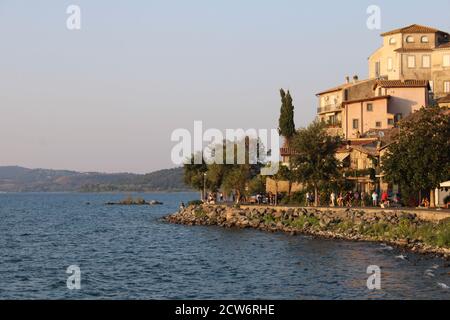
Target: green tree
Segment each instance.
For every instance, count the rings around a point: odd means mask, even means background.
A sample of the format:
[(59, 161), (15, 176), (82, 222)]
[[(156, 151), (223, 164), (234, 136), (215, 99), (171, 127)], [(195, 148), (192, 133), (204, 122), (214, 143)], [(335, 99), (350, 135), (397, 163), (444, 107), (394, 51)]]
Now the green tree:
[(280, 89), (280, 93), (282, 105), (281, 106), (279, 120), (279, 133), (285, 138), (285, 142), (286, 146), (289, 146), (290, 141), (295, 134), (294, 111), (293, 100), (288, 90), (287, 93), (282, 89)]
[(335, 153), (341, 142), (340, 137), (327, 135), (324, 124), (316, 121), (306, 128), (299, 130), (293, 139), (291, 147), (295, 150), (295, 155), (291, 156), (292, 174), (296, 181), (306, 184), (314, 189), (315, 197), (315, 204), (317, 207), (318, 201), (318, 190), (319, 186), (327, 183), (332, 180), (336, 179), (340, 175), (339, 162), (335, 157)]
[(195, 189), (200, 191), (201, 195), (201, 199), (204, 200), (205, 198), (204, 190), (205, 188), (205, 175), (208, 169), (203, 160), (201, 164), (194, 164), (194, 155), (192, 155), (190, 163), (184, 165), (184, 182)]
[(381, 162), (383, 171), (385, 175), (384, 179), (388, 182), (400, 185), (403, 190), (419, 193), (422, 190), (430, 190), (430, 203), (434, 206), (434, 189), (438, 187), (441, 182), (450, 180), (450, 117), (448, 108), (429, 107), (423, 108), (411, 116), (399, 122), (399, 128), (400, 132), (395, 142), (389, 145), (386, 153), (382, 158)]

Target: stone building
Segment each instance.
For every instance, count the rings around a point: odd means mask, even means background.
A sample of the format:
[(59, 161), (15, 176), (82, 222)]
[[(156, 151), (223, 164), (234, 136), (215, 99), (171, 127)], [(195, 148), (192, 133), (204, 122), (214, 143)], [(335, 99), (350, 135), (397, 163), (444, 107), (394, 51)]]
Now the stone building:
[(430, 27), (414, 24), (409, 26), (391, 31), (381, 34), (384, 44), (369, 57), (369, 78), (384, 78), (388, 80), (425, 80), (430, 82), (431, 90), (435, 99), (445, 96), (450, 93), (450, 35), (446, 32), (435, 29)]

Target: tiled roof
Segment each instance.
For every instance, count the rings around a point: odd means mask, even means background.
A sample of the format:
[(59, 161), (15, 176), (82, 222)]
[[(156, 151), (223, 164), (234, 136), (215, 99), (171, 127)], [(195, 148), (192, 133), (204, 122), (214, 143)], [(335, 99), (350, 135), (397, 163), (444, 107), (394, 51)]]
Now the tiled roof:
[(397, 29), (381, 34), (381, 36), (385, 36), (390, 35), (401, 33), (435, 33), (440, 31), (437, 29), (421, 25), (415, 24), (402, 28)]
[(442, 97), (438, 99), (437, 100), (438, 103), (450, 103), (450, 94), (449, 94), (446, 96)]
[(280, 155), (283, 156), (290, 156), (295, 155), (298, 153), (292, 148), (280, 148)]
[(450, 42), (445, 42), (447, 43), (440, 44), (440, 45), (435, 48), (437, 49), (449, 49), (450, 47)]
[(316, 96), (318, 96), (324, 94), (342, 90), (348, 88), (365, 83), (373, 80), (370, 79), (367, 79), (363, 80), (358, 80), (355, 82), (354, 83), (351, 79), (349, 83), (345, 83), (335, 87), (328, 89), (316, 94)]
[(390, 88), (411, 87), (428, 87), (430, 83), (426, 80), (378, 80), (374, 86), (375, 88), (379, 86), (381, 87)]
[(344, 107), (346, 105), (357, 103), (373, 101), (380, 100), (387, 100), (391, 98), (391, 96), (389, 95), (385, 95), (381, 96), (377, 96), (361, 99), (352, 100), (348, 100), (344, 102), (343, 103)]

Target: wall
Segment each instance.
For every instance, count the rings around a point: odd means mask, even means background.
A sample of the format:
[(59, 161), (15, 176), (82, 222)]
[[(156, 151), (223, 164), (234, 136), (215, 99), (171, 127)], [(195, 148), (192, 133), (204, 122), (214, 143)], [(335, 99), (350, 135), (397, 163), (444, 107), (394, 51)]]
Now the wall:
[(412, 113), (419, 110), (420, 108), (428, 106), (428, 88), (387, 88), (386, 93), (391, 96), (389, 103), (388, 113), (396, 115), (395, 114), (401, 113), (403, 118)]

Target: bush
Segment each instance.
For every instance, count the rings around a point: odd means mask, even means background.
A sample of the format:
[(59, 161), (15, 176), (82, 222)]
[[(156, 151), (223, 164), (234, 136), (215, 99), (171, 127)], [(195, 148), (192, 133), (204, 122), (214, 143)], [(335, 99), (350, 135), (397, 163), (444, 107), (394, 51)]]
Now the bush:
[(202, 205), (203, 203), (203, 201), (199, 200), (192, 200), (194, 201), (189, 201), (188, 204), (188, 206), (195, 206)]

